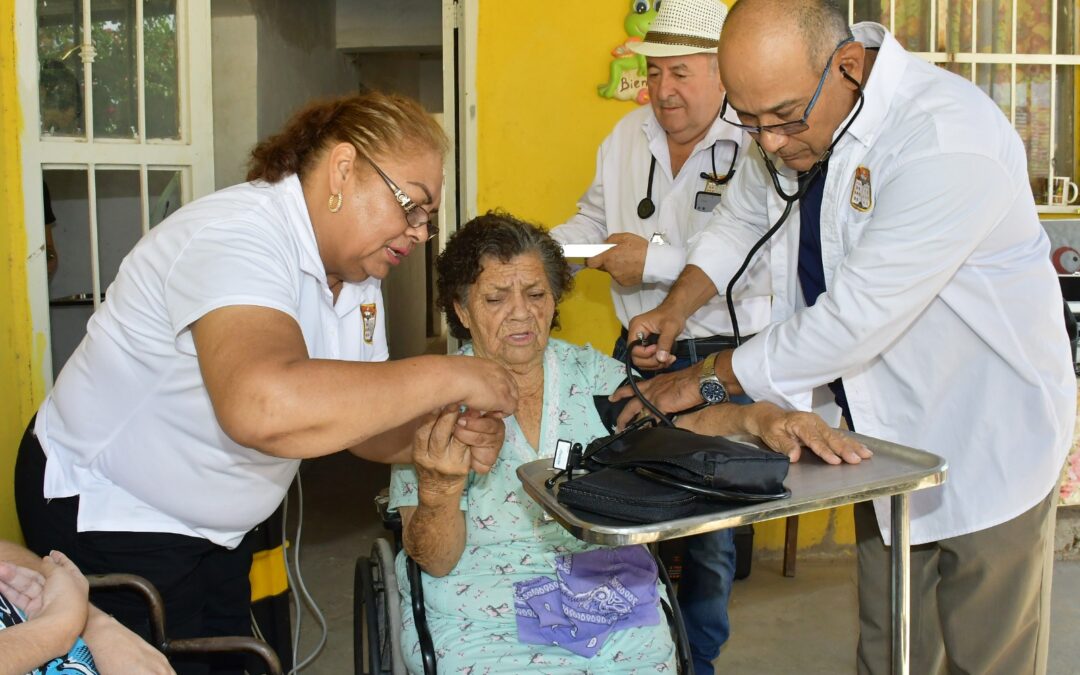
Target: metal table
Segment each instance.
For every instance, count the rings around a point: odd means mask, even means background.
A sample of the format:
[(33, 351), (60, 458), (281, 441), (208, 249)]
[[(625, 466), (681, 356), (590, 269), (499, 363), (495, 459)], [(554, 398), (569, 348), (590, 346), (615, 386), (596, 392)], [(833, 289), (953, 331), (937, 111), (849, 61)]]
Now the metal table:
[[(556, 495), (563, 478), (550, 490), (544, 484), (553, 472), (550, 459), (541, 459), (519, 466), (516, 472), (528, 494), (571, 534), (584, 541), (607, 545), (649, 543), (821, 510), (887, 496), (891, 498), (891, 549), (892, 653), (892, 671), (897, 675), (909, 675), (909, 493), (942, 484), (947, 472), (947, 460), (934, 454), (846, 431), (873, 451), (874, 457), (857, 465), (828, 465), (807, 449), (798, 463), (792, 464), (785, 484), (793, 494), (788, 499), (738, 506), (716, 512), (667, 521), (637, 525), (569, 509), (557, 502)], [(736, 435), (732, 440), (760, 445), (754, 437)]]

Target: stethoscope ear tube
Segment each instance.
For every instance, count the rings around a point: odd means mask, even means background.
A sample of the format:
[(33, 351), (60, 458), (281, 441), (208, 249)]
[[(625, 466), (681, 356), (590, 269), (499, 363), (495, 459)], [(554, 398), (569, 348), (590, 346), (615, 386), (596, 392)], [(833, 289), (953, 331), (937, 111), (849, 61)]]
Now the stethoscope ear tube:
[[(639, 218), (645, 220), (652, 216), (656, 210), (655, 204), (651, 198), (655, 171), (657, 163), (656, 157), (650, 153), (650, 167), (649, 171), (646, 196), (639, 201), (636, 211)], [(737, 142), (731, 141), (734, 145), (733, 155), (726, 175), (718, 176), (716, 172), (715, 154), (716, 142), (711, 148), (712, 174), (701, 172), (700, 178), (722, 185), (727, 183), (733, 176), (735, 172), (734, 168), (737, 160), (739, 147)]]
[(760, 143), (756, 143), (769, 172), (775, 191), (785, 203), (785, 209), (777, 221), (755, 244), (749, 251), (742, 264), (728, 282), (725, 292), (726, 303), (733, 330), (733, 335), (736, 346), (742, 344), (732, 295), (735, 284), (748, 267), (758, 251), (779, 229), (789, 217), (793, 205), (803, 197), (811, 184), (827, 163), (834, 148), (845, 135), (861, 112), (864, 104), (864, 97), (861, 85), (847, 74), (841, 66), (841, 74), (856, 85), (859, 97), (856, 110), (844, 127), (813, 167), (802, 177), (801, 184), (794, 194), (790, 195), (784, 192), (780, 184), (778, 173)]
[(655, 170), (657, 162), (655, 156), (650, 155), (651, 159), (648, 177), (647, 194), (637, 205), (637, 215), (644, 220), (652, 216), (655, 212), (655, 205), (651, 198)]
[(727, 308), (732, 325), (733, 335), (736, 346), (741, 345), (741, 338), (738, 325), (738, 321), (734, 306), (733, 291), (735, 284), (748, 267), (759, 250), (780, 228), (788, 218), (793, 205), (801, 195), (797, 194), (795, 199), (785, 200), (786, 204), (784, 211), (777, 221), (754, 245), (749, 251), (742, 264), (728, 282), (725, 292), (725, 297)]

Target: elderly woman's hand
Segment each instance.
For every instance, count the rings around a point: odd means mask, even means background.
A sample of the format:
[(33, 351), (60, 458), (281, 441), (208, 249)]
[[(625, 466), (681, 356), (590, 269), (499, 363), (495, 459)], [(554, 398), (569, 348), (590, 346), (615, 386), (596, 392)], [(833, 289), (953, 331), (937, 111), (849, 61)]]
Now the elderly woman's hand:
[(413, 461), (417, 475), (419, 497), (458, 497), (464, 488), (472, 460), (469, 446), (456, 438), (454, 434), (460, 414), (458, 406), (447, 406), (421, 425), (414, 436), (413, 449)]
[(772, 449), (788, 455), (792, 463), (799, 460), (804, 445), (829, 464), (840, 464), (844, 462), (856, 464), (872, 456), (872, 452), (859, 442), (827, 425), (822, 418), (814, 413), (786, 411), (768, 402), (759, 402), (743, 407), (747, 416), (746, 423), (747, 431), (757, 436)]
[(468, 446), (471, 454), (471, 468), (478, 473), (488, 473), (497, 459), (505, 439), (505, 423), (499, 415), (467, 409), (459, 417), (453, 432), (454, 438)]

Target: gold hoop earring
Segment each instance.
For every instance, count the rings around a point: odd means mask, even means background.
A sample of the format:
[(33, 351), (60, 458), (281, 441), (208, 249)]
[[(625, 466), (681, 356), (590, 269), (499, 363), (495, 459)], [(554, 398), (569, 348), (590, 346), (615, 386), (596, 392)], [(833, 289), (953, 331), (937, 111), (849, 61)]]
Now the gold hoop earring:
[(339, 190), (339, 192), (330, 196), (328, 202), (328, 207), (331, 213), (337, 213), (341, 209), (343, 202), (343, 194)]

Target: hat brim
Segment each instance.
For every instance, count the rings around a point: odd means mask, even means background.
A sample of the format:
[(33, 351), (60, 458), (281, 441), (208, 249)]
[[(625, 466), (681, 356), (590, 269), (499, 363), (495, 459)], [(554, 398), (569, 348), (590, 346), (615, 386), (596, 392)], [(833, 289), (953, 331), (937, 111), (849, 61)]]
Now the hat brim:
[(632, 43), (628, 45), (629, 49), (635, 53), (649, 57), (664, 57), (683, 56), (707, 53), (717, 54), (717, 49), (715, 46), (706, 48), (683, 45), (673, 45), (642, 41)]

